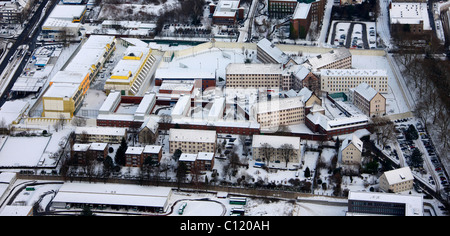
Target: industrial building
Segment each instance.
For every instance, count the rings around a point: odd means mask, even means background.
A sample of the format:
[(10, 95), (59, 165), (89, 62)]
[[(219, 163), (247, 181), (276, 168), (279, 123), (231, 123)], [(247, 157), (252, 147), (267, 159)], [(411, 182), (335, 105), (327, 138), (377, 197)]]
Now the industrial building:
[(50, 81), (50, 86), (43, 96), (43, 112), (42, 116), (48, 118), (60, 118), (61, 115), (67, 119), (71, 119), (81, 106), (82, 102), (89, 87), (99, 71), (101, 70), (105, 62), (110, 56), (115, 49), (115, 37), (109, 36), (91, 36), (81, 47), (77, 54), (73, 58), (64, 70), (58, 72)]
[(131, 46), (126, 49), (122, 58), (112, 71), (110, 78), (106, 82), (104, 88), (107, 92), (112, 90), (121, 91), (122, 95), (136, 95), (139, 91), (142, 85), (146, 79), (156, 59), (152, 54), (152, 50), (147, 47), (141, 47)]

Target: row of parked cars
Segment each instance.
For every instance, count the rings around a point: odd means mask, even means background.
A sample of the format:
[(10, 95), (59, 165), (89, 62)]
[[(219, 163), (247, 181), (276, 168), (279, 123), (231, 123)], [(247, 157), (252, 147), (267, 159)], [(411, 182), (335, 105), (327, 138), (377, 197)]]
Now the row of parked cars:
[[(449, 184), (444, 172), (443, 167), (439, 160), (439, 157), (437, 153), (430, 137), (424, 128), (421, 122), (416, 122), (415, 127), (418, 132), (420, 139), (419, 139), (423, 144), (432, 163), (441, 183), (445, 188), (448, 192), (450, 189)], [(394, 122), (397, 123), (401, 123), (396, 125), (397, 132), (402, 133), (396, 137), (398, 141), (401, 149), (407, 162), (409, 163), (411, 156), (412, 152), (417, 148), (412, 140), (406, 140), (404, 133), (405, 133), (410, 125), (400, 124), (409, 120), (407, 119), (401, 119)], [(432, 185), (436, 184), (431, 175), (429, 181)], [(398, 155), (394, 149), (394, 154), (398, 160)]]

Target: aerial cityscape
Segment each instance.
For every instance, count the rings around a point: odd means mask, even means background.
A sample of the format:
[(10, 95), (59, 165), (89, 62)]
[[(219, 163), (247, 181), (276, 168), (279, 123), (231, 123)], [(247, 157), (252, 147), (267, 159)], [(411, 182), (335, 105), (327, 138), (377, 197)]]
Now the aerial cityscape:
[[(0, 0), (0, 216), (345, 216), (448, 216), (450, 204), (449, 172), (450, 166), (450, 1), (428, 0), (66, 0)], [(196, 225), (181, 223), (179, 230), (237, 229), (238, 225)], [(249, 230), (269, 230), (269, 223), (254, 222), (245, 226)]]

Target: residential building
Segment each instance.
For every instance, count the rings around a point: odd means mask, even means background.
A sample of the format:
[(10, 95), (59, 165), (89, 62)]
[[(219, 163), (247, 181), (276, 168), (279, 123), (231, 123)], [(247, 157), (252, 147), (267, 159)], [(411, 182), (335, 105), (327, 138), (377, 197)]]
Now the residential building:
[(386, 192), (398, 193), (411, 190), (413, 187), (414, 178), (412, 174), (411, 169), (408, 167), (402, 167), (404, 168), (394, 169), (396, 170), (387, 171), (382, 174), (379, 179), (379, 183), (380, 189)]
[(260, 102), (256, 104), (252, 107), (253, 116), (256, 121), (261, 125), (262, 130), (276, 130), (283, 126), (295, 124), (304, 123), (305, 121), (305, 105), (301, 97), (291, 97), (293, 98), (276, 99), (269, 101)]
[(143, 156), (144, 162), (145, 164), (146, 159), (150, 157), (151, 163), (158, 163), (161, 161), (162, 155), (162, 146), (156, 145), (146, 145), (144, 148), (143, 152)]
[(74, 143), (71, 150), (71, 159), (79, 165), (85, 165), (89, 163), (93, 164), (93, 161), (98, 160), (103, 160), (107, 157), (108, 153), (108, 144), (106, 143)]
[[(281, 136), (263, 135), (253, 135), (252, 148), (253, 155), (253, 159), (257, 161), (275, 163), (286, 163), (286, 158), (288, 161), (288, 163), (296, 164), (300, 164), (301, 152), (301, 144), (300, 137)], [(288, 145), (292, 148), (290, 151), (286, 148)]]
[(176, 149), (180, 149), (183, 153), (187, 153), (210, 152), (215, 153), (216, 148), (217, 138), (216, 131), (206, 130), (198, 131), (200, 130), (184, 129), (174, 129), (172, 128), (169, 135), (170, 153), (174, 153)]
[(89, 148), (90, 155), (97, 159), (98, 160), (103, 160), (107, 158), (108, 154), (108, 149), (109, 145), (106, 143), (91, 143), (90, 147)]
[(322, 92), (333, 93), (339, 93), (341, 92), (348, 93), (351, 88), (355, 88), (362, 83), (366, 83), (377, 91), (381, 93), (388, 93), (388, 79), (386, 70), (366, 69), (323, 69), (320, 71), (321, 83), (321, 88)]
[(193, 168), (195, 168), (195, 164), (197, 156), (197, 154), (189, 153), (182, 153), (179, 158), (178, 161), (184, 163), (186, 167), (186, 171), (187, 173), (191, 173)]
[(352, 134), (342, 142), (342, 144), (338, 158), (339, 163), (345, 165), (355, 165), (360, 166), (362, 162), (363, 142), (354, 134)]
[(76, 138), (76, 142), (87, 143), (94, 143), (98, 142), (105, 143), (114, 143), (118, 144), (122, 142), (122, 138), (127, 138), (127, 132), (125, 128), (105, 127), (76, 127), (75, 132)]
[(125, 157), (126, 163), (125, 161), (125, 166), (130, 167), (140, 167), (143, 165), (144, 161), (144, 154), (143, 156), (144, 147), (128, 147), (125, 153)]
[(144, 122), (140, 129), (138, 136), (139, 138), (139, 142), (145, 144), (149, 144), (153, 143), (157, 140), (159, 132), (159, 123), (158, 123), (160, 119), (159, 116), (153, 115), (148, 118), (147, 123)]
[(352, 69), (352, 55), (349, 49), (345, 48), (337, 48), (339, 49), (334, 49), (328, 53), (324, 53), (314, 57), (307, 59), (302, 65), (314, 72), (323, 69)]
[(366, 115), (370, 117), (386, 115), (386, 98), (366, 83), (362, 83), (356, 87), (349, 90), (349, 98), (352, 103), (357, 107)]
[(424, 210), (423, 203), (423, 196), (413, 195), (405, 195), (388, 193), (368, 192), (362, 192), (350, 191), (348, 198), (348, 209), (347, 216), (374, 216), (378, 215), (391, 216), (423, 216)]
[(31, 10), (31, 1), (29, 0), (2, 0), (0, 6), (0, 24), (20, 24), (24, 22), (27, 18)]
[(88, 152), (90, 145), (91, 144), (86, 144), (76, 143), (72, 146), (71, 153), (71, 157), (73, 161), (80, 165), (86, 164)]
[(196, 165), (199, 171), (212, 171), (214, 167), (214, 153), (212, 152), (199, 152), (197, 155), (196, 161)]

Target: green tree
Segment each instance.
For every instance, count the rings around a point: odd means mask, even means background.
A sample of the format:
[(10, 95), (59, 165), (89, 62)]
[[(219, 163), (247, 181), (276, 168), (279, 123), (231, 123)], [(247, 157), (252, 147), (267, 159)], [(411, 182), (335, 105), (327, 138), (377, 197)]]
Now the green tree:
[(304, 176), (307, 178), (311, 177), (311, 175), (309, 167), (306, 167), (305, 171), (304, 172)]
[(421, 153), (419, 149), (415, 148), (412, 153), (411, 156), (410, 162), (412, 166), (417, 167), (419, 167), (423, 165), (423, 161), (424, 161), (422, 157), (423, 154)]
[(124, 166), (125, 164), (125, 154), (128, 147), (127, 143), (125, 139), (126, 138), (122, 138), (121, 144), (117, 150), (115, 157), (115, 161), (116, 165), (119, 165)]

